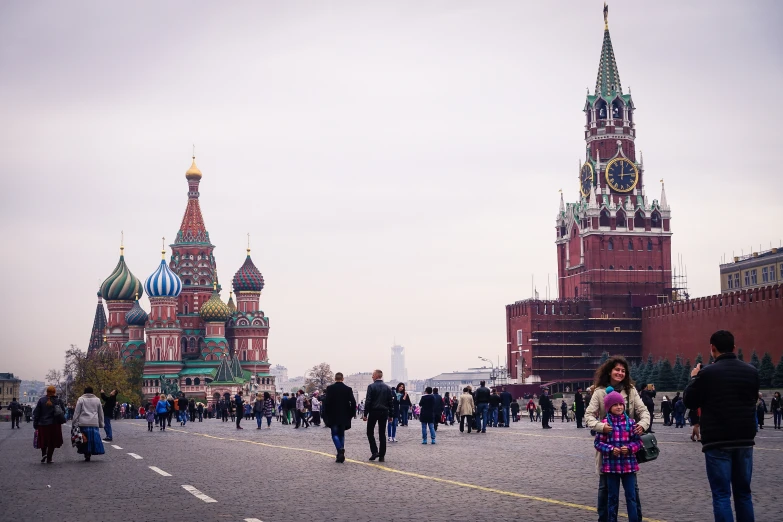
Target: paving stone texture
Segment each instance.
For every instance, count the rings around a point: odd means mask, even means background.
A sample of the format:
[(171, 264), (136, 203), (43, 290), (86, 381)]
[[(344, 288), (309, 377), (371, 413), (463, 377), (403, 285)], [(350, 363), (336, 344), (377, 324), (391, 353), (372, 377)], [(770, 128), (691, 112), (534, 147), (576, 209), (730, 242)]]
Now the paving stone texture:
[[(358, 419), (347, 433), (347, 463), (336, 464), (328, 428), (316, 427), (294, 429), (274, 421), (271, 429), (255, 430), (255, 421), (243, 421), (244, 430), (236, 430), (233, 424), (210, 419), (181, 427), (175, 422), (170, 430), (148, 432), (144, 420), (114, 421), (114, 448), (107, 442), (106, 453), (85, 463), (68, 442), (69, 427), (64, 427), (65, 446), (55, 452), (53, 465), (40, 464), (40, 452), (32, 447), (33, 425), (24, 423), (21, 430), (11, 430), (9, 423), (0, 423), (0, 519), (7, 521), (242, 521), (250, 518), (268, 522), (312, 520), (335, 521), (373, 521), (540, 520), (585, 521), (598, 520), (594, 508), (598, 478), (594, 469), (594, 450), (589, 430), (578, 430), (573, 423), (554, 422), (554, 429), (546, 430), (524, 418), (510, 428), (489, 428), (486, 434), (460, 433), (456, 426), (440, 426), (436, 445), (422, 445), (420, 425), (415, 421), (397, 430), (398, 443), (389, 443), (385, 464), (368, 463), (369, 452), (364, 423)], [(645, 520), (686, 521), (712, 521), (711, 498), (700, 444), (689, 441), (690, 428), (680, 429), (655, 425), (662, 453), (657, 461), (643, 464), (638, 477)], [(753, 488), (757, 522), (781, 520), (780, 486), (783, 482), (783, 431), (766, 428), (758, 434), (754, 458)], [(206, 503), (182, 488), (191, 485), (218, 502)], [(154, 465), (172, 476), (165, 477), (148, 468)]]

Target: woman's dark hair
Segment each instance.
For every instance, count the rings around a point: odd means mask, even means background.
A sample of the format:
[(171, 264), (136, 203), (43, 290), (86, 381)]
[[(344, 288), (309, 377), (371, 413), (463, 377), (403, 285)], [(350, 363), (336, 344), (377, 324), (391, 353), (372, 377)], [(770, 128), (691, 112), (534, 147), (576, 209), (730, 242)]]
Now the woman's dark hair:
[(625, 369), (625, 377), (619, 386), (627, 392), (625, 393), (630, 393), (633, 383), (631, 380), (629, 366), (627, 360), (622, 356), (613, 356), (608, 359), (596, 370), (594, 378), (594, 384), (596, 388), (602, 387), (603, 389), (611, 385), (611, 372), (618, 364), (623, 366)]
[(463, 393), (467, 393), (468, 392), (468, 388), (466, 387), (464, 388), (463, 389)]
[(405, 390), (405, 384), (401, 382), (396, 386), (396, 390), (400, 391), (399, 390), (401, 386), (402, 388), (403, 393)]
[(93, 392), (93, 388), (90, 386), (88, 386), (84, 388), (84, 393), (87, 394), (87, 393), (92, 394)]
[(263, 395), (263, 398), (266, 399), (270, 399), (271, 397), (270, 393), (267, 391), (265, 391)]

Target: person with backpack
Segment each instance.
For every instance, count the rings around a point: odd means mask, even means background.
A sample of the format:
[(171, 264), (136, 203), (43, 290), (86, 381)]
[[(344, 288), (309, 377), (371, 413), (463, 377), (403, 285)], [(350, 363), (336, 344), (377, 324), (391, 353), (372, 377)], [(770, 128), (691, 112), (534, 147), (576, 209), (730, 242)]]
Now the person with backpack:
[[(62, 424), (65, 420), (64, 415), (65, 406), (57, 396), (55, 386), (48, 386), (46, 390), (46, 395), (40, 398), (33, 412), (33, 427), (37, 432), (37, 448), (41, 450), (41, 463), (52, 463), (52, 457), (55, 449), (61, 447), (63, 443), (62, 430)], [(57, 415), (59, 412), (61, 416)]]

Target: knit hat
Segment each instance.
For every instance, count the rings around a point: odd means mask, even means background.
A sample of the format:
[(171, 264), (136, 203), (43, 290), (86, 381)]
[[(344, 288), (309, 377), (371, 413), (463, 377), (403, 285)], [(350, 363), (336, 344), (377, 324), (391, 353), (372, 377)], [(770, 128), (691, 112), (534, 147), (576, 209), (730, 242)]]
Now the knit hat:
[(610, 386), (606, 388), (607, 393), (604, 399), (604, 404), (605, 410), (608, 414), (612, 406), (616, 404), (624, 404), (625, 402), (624, 398), (619, 392), (615, 391), (613, 387)]
[(52, 396), (56, 395), (56, 387), (52, 385), (51, 385), (46, 388), (46, 395), (48, 396)]

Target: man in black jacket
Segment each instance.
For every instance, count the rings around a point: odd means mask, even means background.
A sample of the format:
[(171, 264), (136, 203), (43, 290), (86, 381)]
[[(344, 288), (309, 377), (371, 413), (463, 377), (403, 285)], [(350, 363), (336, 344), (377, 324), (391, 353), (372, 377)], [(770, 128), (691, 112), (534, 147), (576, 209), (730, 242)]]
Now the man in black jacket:
[(541, 396), (539, 400), (539, 405), (541, 409), (542, 419), (542, 429), (551, 429), (551, 426), (549, 426), (549, 422), (551, 414), (554, 410), (551, 400), (548, 395), (548, 390), (543, 388)]
[(480, 383), (480, 387), (476, 389), (474, 396), (474, 402), (476, 406), (476, 414), (479, 420), (477, 423), (477, 433), (486, 433), (486, 428), (488, 421), (488, 415), (491, 392), (485, 385), (485, 381), (481, 380)]
[(104, 393), (104, 390), (100, 390), (101, 398), (104, 402), (103, 406), (104, 418), (104, 426), (106, 437), (102, 440), (109, 442), (113, 441), (112, 434), (111, 420), (115, 417), (113, 417), (117, 399), (116, 397), (118, 392), (114, 388), (107, 397)]
[(327, 387), (325, 396), (322, 403), (322, 410), (324, 422), (331, 430), (331, 436), (337, 451), (336, 462), (341, 463), (345, 461), (345, 431), (351, 428), (351, 421), (356, 415), (356, 403), (352, 389), (343, 383), (343, 375), (340, 371), (334, 375), (335, 383)]
[(435, 431), (437, 431), (439, 422), (440, 423), (444, 409), (443, 397), (438, 394), (438, 388), (433, 388), (432, 394), (434, 399), (433, 422)]
[[(375, 370), (372, 376), (374, 382), (368, 386), (366, 395), (363, 420), (367, 421), (367, 434), (371, 451), (371, 456), (369, 460), (373, 461), (377, 459), (384, 463), (386, 450), (386, 423), (392, 421), (391, 417), (393, 409), (393, 392), (391, 388), (384, 383), (382, 379), (384, 373), (380, 370)], [(374, 429), (377, 423), (378, 427), (380, 444), (379, 450), (374, 435)]]
[(578, 388), (576, 393), (574, 402), (575, 406), (575, 413), (577, 428), (585, 428), (582, 424), (585, 411), (585, 406), (584, 399), (582, 395), (582, 388)]
[(739, 360), (734, 353), (734, 336), (729, 332), (721, 329), (710, 337), (711, 353), (715, 362), (702, 369), (700, 363), (691, 371), (691, 379), (685, 390), (683, 399), (684, 405), (693, 410), (701, 408), (700, 419), (702, 450), (705, 454), (707, 476), (712, 492), (714, 517), (716, 521), (733, 520), (731, 504), (732, 491), (738, 522), (755, 520), (750, 486), (752, 473), (754, 439), (756, 434), (755, 406), (759, 390), (759, 376), (756, 368)]
[(503, 413), (503, 417), (502, 421), (505, 427), (510, 427), (511, 418), (510, 411), (512, 406), (513, 396), (503, 386), (501, 394), (499, 395), (500, 399)]
[(22, 415), (21, 405), (15, 396), (9, 404), (8, 408), (11, 412), (11, 416), (12, 430), (15, 426), (18, 430), (20, 428), (19, 424), (19, 420)]

